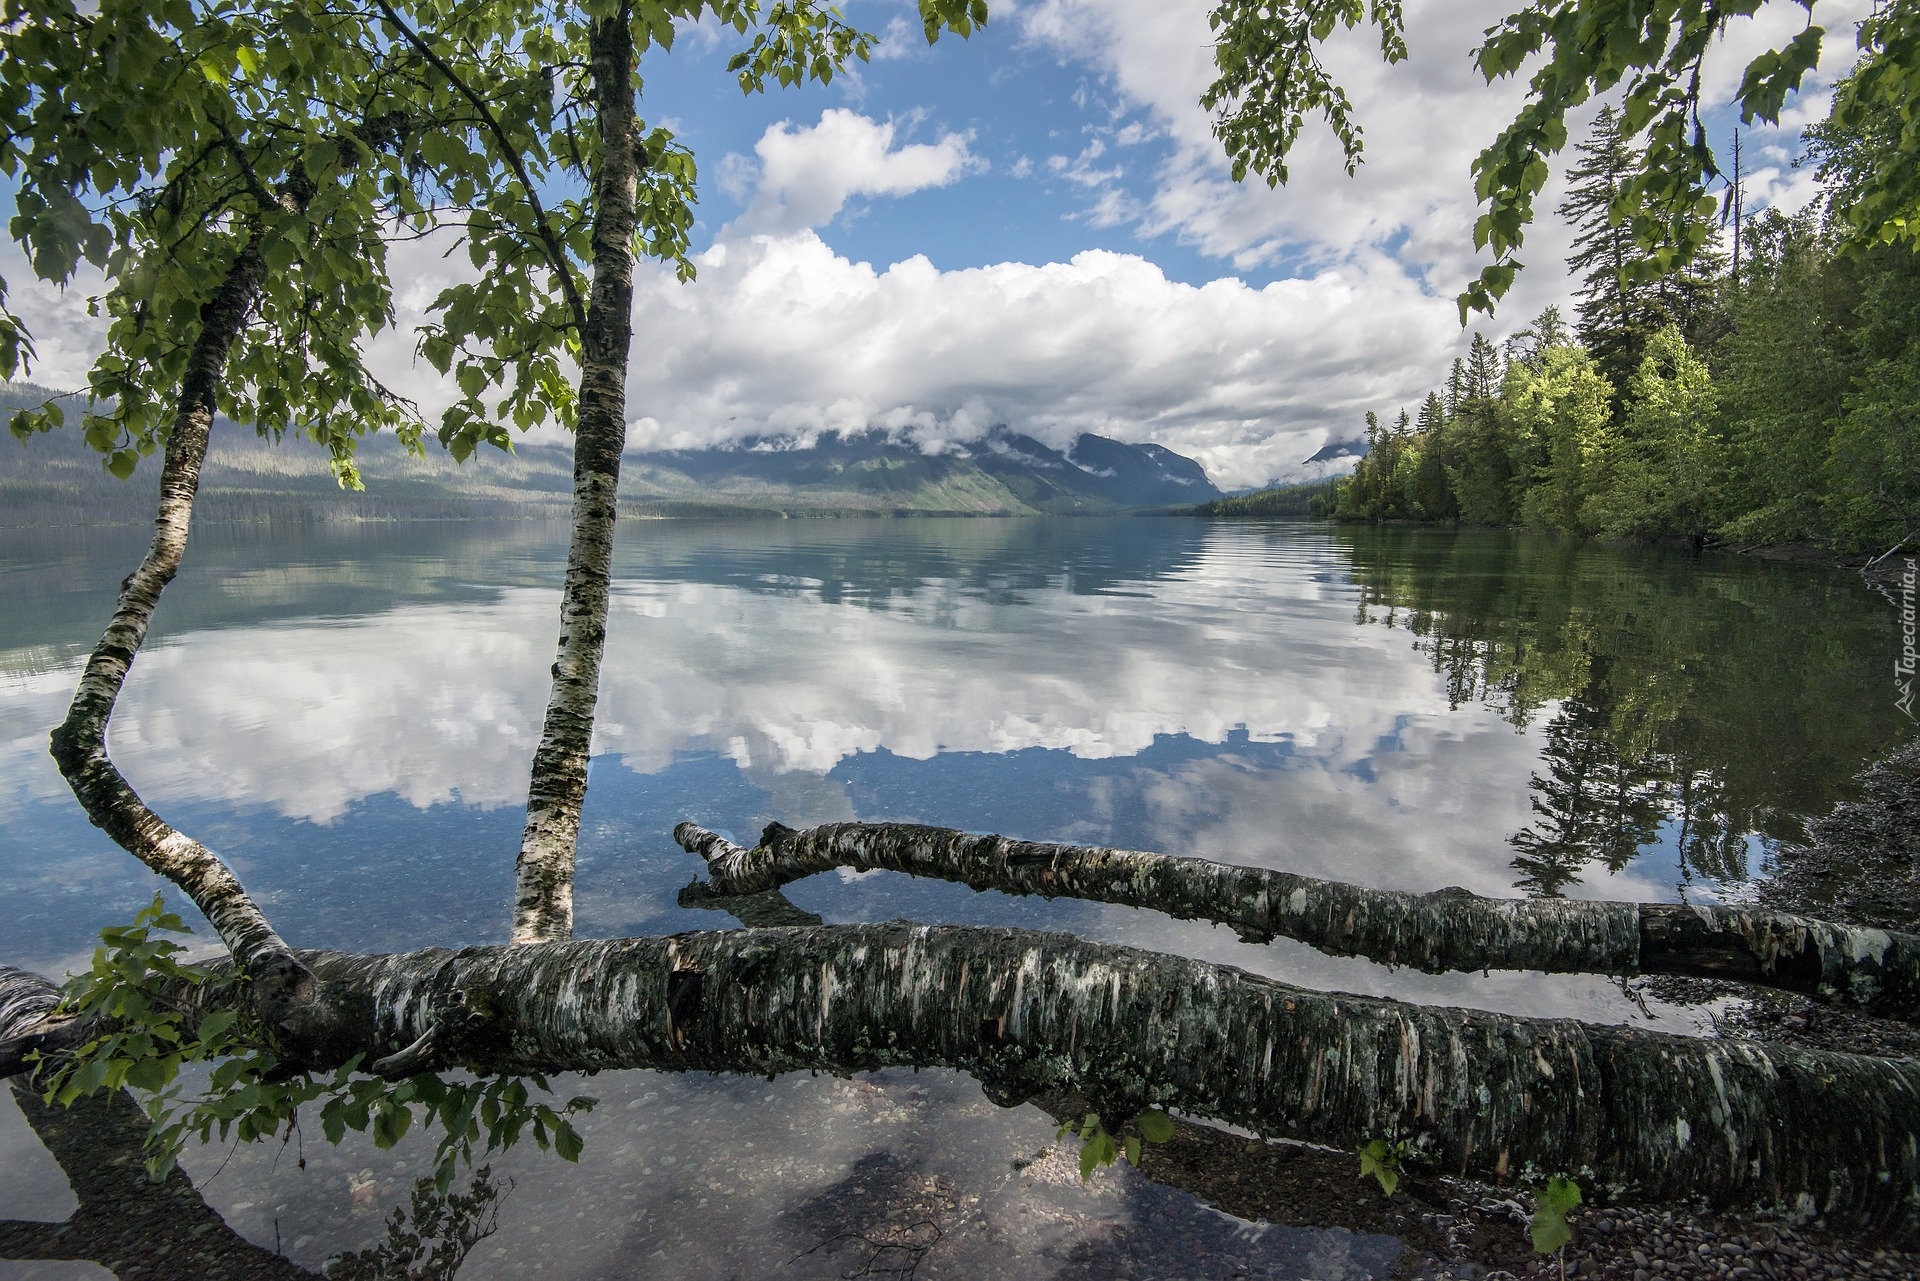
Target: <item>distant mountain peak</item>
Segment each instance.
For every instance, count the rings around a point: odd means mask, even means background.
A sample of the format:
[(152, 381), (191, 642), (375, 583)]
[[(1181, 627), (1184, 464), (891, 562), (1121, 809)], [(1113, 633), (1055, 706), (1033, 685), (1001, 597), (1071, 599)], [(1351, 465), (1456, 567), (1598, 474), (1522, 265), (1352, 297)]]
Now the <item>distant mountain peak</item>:
[(1369, 451), (1365, 437), (1358, 437), (1347, 440), (1331, 440), (1318, 451), (1304, 461), (1309, 464), (1318, 462), (1333, 461), (1343, 458), (1362, 458)]
[(1085, 432), (1064, 452), (1002, 423), (971, 440), (954, 442), (938, 453), (928, 453), (915, 442), (887, 432), (844, 433), (831, 430), (805, 440), (748, 437), (727, 447), (638, 453), (636, 480), (658, 496), (806, 510), (869, 511), (967, 511), (1012, 514), (1089, 512), (1186, 506), (1220, 496), (1198, 463), (1160, 445), (1133, 445)]

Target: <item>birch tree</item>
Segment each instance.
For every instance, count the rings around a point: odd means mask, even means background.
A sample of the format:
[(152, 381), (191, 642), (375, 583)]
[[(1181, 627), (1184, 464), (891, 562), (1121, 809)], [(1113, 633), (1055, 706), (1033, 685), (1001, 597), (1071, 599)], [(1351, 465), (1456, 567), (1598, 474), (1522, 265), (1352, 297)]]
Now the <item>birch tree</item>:
[[(606, 624), (620, 458), (625, 446), (627, 365), (633, 341), (633, 271), (638, 253), (671, 261), (686, 279), (696, 180), (693, 159), (664, 128), (648, 126), (639, 114), (640, 62), (649, 50), (669, 51), (680, 25), (706, 19), (747, 39), (728, 64), (745, 92), (831, 78), (870, 53), (875, 39), (813, 0), (608, 0), (466, 5), (428, 0), (404, 12), (388, 0), (375, 0), (393, 38), (417, 50), (480, 117), (479, 143), (495, 167), (468, 223), (469, 255), (479, 279), (443, 292), (421, 349), (430, 362), (455, 379), (462, 397), (443, 416), (439, 436), (460, 457), (484, 441), (504, 442), (507, 426), (559, 421), (574, 431), (572, 527), (550, 697), (532, 769), (517, 868), (512, 938), (519, 943), (565, 939), (571, 934), (573, 870)], [(496, 85), (471, 76), (461, 63), (476, 48), (521, 60), (529, 84), (548, 88), (503, 106)], [(984, 0), (922, 0), (920, 11), (929, 42), (948, 30), (964, 36), (987, 17)], [(541, 202), (545, 174), (577, 191), (550, 211)], [(578, 365), (577, 384), (564, 377), (568, 363)]]

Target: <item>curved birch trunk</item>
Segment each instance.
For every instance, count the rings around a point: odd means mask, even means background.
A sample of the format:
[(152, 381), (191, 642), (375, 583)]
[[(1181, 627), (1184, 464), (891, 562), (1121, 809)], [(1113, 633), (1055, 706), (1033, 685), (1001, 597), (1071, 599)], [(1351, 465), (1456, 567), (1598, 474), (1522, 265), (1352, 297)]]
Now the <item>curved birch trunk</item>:
[(808, 1069), (846, 1074), (899, 1065), (940, 1066), (970, 1073), (1002, 1104), (1072, 1089), (1113, 1123), (1154, 1105), (1280, 1137), (1352, 1149), (1376, 1138), (1406, 1138), (1439, 1170), (1502, 1184), (1570, 1172), (1591, 1190), (1662, 1201), (1701, 1196), (1717, 1206), (1818, 1212), (1834, 1227), (1920, 1229), (1920, 1063), (1320, 993), (1201, 961), (1028, 930), (892, 924), (768, 929), (379, 955), (298, 954), (333, 994), (320, 1069), (358, 1053), (405, 1061), (406, 1070), (461, 1068), (487, 1074), (640, 1068), (774, 1074)]
[[(153, 536), (140, 564), (121, 584), (114, 613), (84, 668), (64, 721), (51, 733), (50, 754), (91, 822), (127, 851), (182, 890), (211, 923), (234, 960), (253, 980), (253, 1000), (266, 1025), (294, 1036), (322, 994), (224, 862), (204, 845), (171, 826), (145, 804), (113, 763), (105, 745), (109, 721), (162, 593), (180, 569), (188, 540), (195, 497), (229, 356), (265, 286), (268, 270), (261, 248), (264, 230), (256, 218), (247, 239), (211, 297), (201, 306), (163, 456)], [(364, 121), (337, 143), (343, 160), (396, 146), (410, 126), (405, 115), (389, 114)], [(297, 172), (269, 199), (289, 214), (305, 211), (315, 194), (311, 178)]]
[(525, 825), (517, 861), (511, 937), (515, 944), (570, 938), (575, 852), (584, 797), (608, 611), (618, 475), (625, 438), (625, 383), (631, 342), (638, 138), (633, 81), (635, 49), (624, 9), (609, 19), (596, 19), (589, 40), (602, 159), (594, 184), (593, 279), (583, 340), (573, 482), (572, 530), (561, 610), (561, 631), (542, 736), (532, 763)]
[(145, 804), (110, 759), (106, 744), (107, 726), (119, 694), (143, 642), (160, 595), (177, 573), (187, 544), (193, 505), (228, 356), (265, 282), (266, 268), (257, 231), (245, 244), (212, 297), (202, 307), (163, 458), (153, 538), (139, 566), (122, 583), (113, 616), (87, 662), (65, 719), (51, 734), (51, 754), (89, 819), (124, 849), (184, 891), (214, 927), (236, 961), (256, 981), (256, 996), (270, 1026), (288, 1026), (287, 1011), (316, 999), (310, 978), (222, 860), (201, 843), (173, 828)]
[(1878, 1012), (1920, 1005), (1920, 936), (1831, 923), (1777, 912), (1719, 906), (1482, 898), (1459, 888), (1421, 895), (1379, 890), (1255, 867), (1109, 848), (1034, 843), (909, 824), (836, 824), (798, 831), (771, 824), (755, 849), (744, 849), (693, 823), (677, 826), (675, 840), (709, 864), (708, 894), (759, 894), (831, 868), (884, 869), (1015, 894), (1110, 902), (1228, 925), (1249, 942), (1288, 937), (1325, 952), (1435, 972), (1501, 969), (1624, 975), (1659, 973), (1735, 980), (1803, 992)]

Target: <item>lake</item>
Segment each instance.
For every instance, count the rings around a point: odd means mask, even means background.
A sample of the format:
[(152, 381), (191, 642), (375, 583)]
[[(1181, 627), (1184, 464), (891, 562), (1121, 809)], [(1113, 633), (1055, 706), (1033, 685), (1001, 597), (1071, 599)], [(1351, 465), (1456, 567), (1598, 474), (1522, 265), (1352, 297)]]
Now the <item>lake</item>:
[[(1057, 520), (629, 522), (622, 526), (595, 753), (578, 859), (577, 932), (585, 937), (729, 928), (733, 918), (676, 903), (701, 866), (671, 842), (673, 824), (689, 818), (749, 843), (764, 824), (886, 819), (1196, 855), (1405, 890), (1697, 901), (1738, 898), (1769, 873), (1775, 846), (1844, 796), (1854, 773), (1913, 729), (1893, 703), (1896, 612), (1851, 574), (1481, 531), (1236, 525), (1167, 518)], [(159, 812), (224, 855), (294, 945), (375, 950), (504, 941), (526, 775), (546, 698), (566, 529), (531, 523), (200, 527), (113, 723), (115, 760)], [(889, 1211), (932, 1226), (915, 1275), (1111, 1276), (1365, 1277), (1389, 1271), (1400, 1247), (1377, 1233), (1247, 1224), (1118, 1167), (1082, 1186), (1038, 1108), (999, 1109), (954, 1073), (758, 1080), (630, 1072), (555, 1083), (599, 1099), (577, 1167), (524, 1146), (496, 1162), (498, 1231), (475, 1247), (461, 1277), (840, 1276), (858, 1268)], [(128, 920), (162, 885), (86, 824), (44, 747), (145, 532), (107, 529), (0, 530), (0, 960), (54, 976), (85, 964), (98, 929)], [(1700, 1012), (1633, 998), (1600, 977), (1413, 974), (1114, 906), (1015, 899), (875, 872), (814, 877), (788, 888), (793, 903), (834, 923), (905, 918), (1044, 928), (1215, 960), (1313, 987), (1694, 1031)], [(429, 1161), (431, 1141), (329, 1148), (311, 1125), (287, 1143), (191, 1151), (183, 1165), (231, 1228), (306, 1267), (373, 1242)], [(0, 1101), (0, 1219), (61, 1221), (78, 1203), (66, 1177), (10, 1098)], [(97, 1264), (0, 1262), (0, 1279), (103, 1276)]]

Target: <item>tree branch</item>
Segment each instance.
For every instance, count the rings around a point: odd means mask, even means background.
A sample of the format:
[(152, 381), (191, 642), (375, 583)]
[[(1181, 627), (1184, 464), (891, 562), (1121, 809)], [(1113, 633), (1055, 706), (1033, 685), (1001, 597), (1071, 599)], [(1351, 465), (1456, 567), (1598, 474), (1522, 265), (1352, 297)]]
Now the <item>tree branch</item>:
[(424, 38), (403, 20), (388, 0), (375, 0), (376, 6), (385, 18), (419, 54), (445, 78), (449, 85), (472, 105), (499, 146), (501, 159), (509, 166), (524, 190), (536, 223), (544, 253), (559, 282), (578, 332), (585, 334), (588, 323), (587, 307), (579, 294), (569, 261), (550, 225), (532, 180), (519, 153), (485, 100), (448, 62), (434, 51)]
[(1289, 937), (1333, 955), (1358, 956), (1435, 973), (1491, 969), (1614, 974), (1660, 973), (1731, 979), (1823, 996), (1839, 1002), (1880, 1011), (1920, 1005), (1920, 936), (1820, 921), (1783, 913), (1708, 905), (1642, 904), (1542, 899), (1497, 901), (1456, 889), (1421, 895), (1379, 890), (1266, 869), (1144, 852), (1027, 842), (908, 824), (834, 824), (801, 831), (770, 824), (757, 847), (746, 850), (691, 822), (675, 828), (676, 841), (708, 862), (708, 895), (759, 894), (821, 871), (884, 869), (967, 884), (975, 889), (1115, 903), (1228, 925), (1249, 942)]
[(169, 826), (142, 801), (111, 761), (104, 742), (111, 713), (146, 634), (160, 594), (177, 573), (184, 553), (200, 471), (204, 460), (227, 356), (263, 286), (266, 270), (257, 230), (230, 265), (220, 286), (201, 308), (199, 330), (183, 377), (174, 422), (166, 441), (153, 538), (139, 566), (123, 582), (112, 618), (88, 660), (64, 722), (53, 731), (50, 751), (89, 819), (135, 857), (179, 886), (208, 918), (243, 969), (291, 954), (223, 862), (212, 851)]
[[(256, 214), (245, 242), (200, 311), (163, 457), (153, 536), (140, 565), (123, 581), (112, 618), (88, 660), (65, 719), (51, 734), (51, 754), (89, 819), (128, 852), (182, 889), (211, 923), (239, 966), (253, 981), (253, 998), (266, 1025), (297, 1036), (316, 1011), (323, 995), (224, 862), (204, 845), (171, 827), (142, 800), (113, 763), (105, 746), (108, 723), (162, 593), (179, 571), (189, 535), (193, 506), (229, 357), (266, 285), (267, 266), (261, 249), (266, 229)], [(275, 193), (255, 193), (263, 207), (301, 213), (315, 194), (311, 178), (296, 173)], [(353, 140), (365, 147), (391, 146), (404, 122), (388, 116), (363, 121)], [(222, 124), (222, 134), (244, 168), (243, 150)]]

